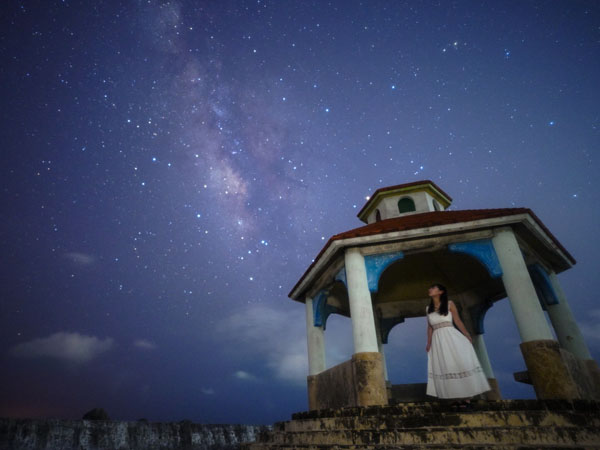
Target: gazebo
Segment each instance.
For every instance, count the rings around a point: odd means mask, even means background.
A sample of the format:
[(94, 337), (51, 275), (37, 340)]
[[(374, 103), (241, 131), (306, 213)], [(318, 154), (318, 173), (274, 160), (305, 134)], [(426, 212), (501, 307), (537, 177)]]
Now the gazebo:
[[(453, 200), (432, 181), (426, 180), (378, 189), (357, 214), (366, 225), (332, 236), (288, 295), (294, 300), (305, 303), (308, 347), (309, 373), (307, 381), (310, 410), (356, 406), (381, 405), (415, 398), (414, 387), (392, 386), (387, 379), (384, 348), (391, 329), (408, 318), (424, 316), (429, 300), (424, 294), (431, 283), (440, 282), (447, 286), (450, 298), (456, 303), (465, 324), (472, 336), (474, 348), (493, 389), (486, 397), (499, 400), (500, 392), (484, 343), (484, 317), (494, 303), (508, 297), (521, 340), (520, 347), (527, 371), (514, 374), (516, 380), (532, 384), (538, 399), (600, 399), (600, 370), (589, 352), (556, 275), (572, 267), (576, 261), (529, 208), (514, 208), (470, 210), (447, 210)], [(354, 350), (351, 360), (327, 369), (325, 361), (325, 330), (328, 316), (333, 313), (351, 318)], [(547, 313), (557, 338), (553, 336), (543, 311)]]

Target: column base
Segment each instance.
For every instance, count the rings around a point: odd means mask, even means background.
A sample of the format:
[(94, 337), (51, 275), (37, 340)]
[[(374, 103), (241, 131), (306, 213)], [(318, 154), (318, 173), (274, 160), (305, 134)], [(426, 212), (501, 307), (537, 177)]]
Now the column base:
[(600, 368), (595, 360), (591, 359), (589, 360), (585, 360), (583, 361), (586, 367), (589, 379), (591, 383), (592, 389), (591, 393), (591, 398), (595, 400), (600, 401)]
[(352, 364), (357, 406), (384, 405), (388, 404), (388, 399), (386, 383), (384, 375), (382, 354), (378, 352), (363, 352), (352, 355)]
[(523, 355), (529, 376), (532, 383), (538, 399), (574, 399), (581, 398), (578, 387), (571, 375), (568, 365), (562, 357), (558, 342), (551, 340), (535, 340), (526, 342), (520, 344), (521, 351)]
[(486, 399), (487, 400), (501, 400), (502, 398), (497, 380), (494, 378), (487, 378), (489, 384), (491, 388), (491, 390), (487, 392), (482, 394), (482, 397)]
[(307, 376), (309, 410), (332, 409), (347, 407), (378, 405), (386, 405), (388, 401), (388, 394), (383, 369), (383, 362), (380, 352), (365, 352), (354, 354), (351, 360), (340, 364), (316, 375)]

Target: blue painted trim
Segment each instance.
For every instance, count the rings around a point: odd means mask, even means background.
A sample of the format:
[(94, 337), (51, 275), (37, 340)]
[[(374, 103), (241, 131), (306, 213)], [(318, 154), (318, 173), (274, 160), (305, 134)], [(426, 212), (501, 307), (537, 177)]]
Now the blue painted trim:
[(558, 296), (555, 291), (549, 276), (543, 267), (538, 263), (528, 266), (528, 270), (543, 309), (545, 310), (547, 305), (554, 305), (559, 304)]
[(374, 293), (378, 291), (378, 285), (381, 275), (385, 270), (388, 267), (394, 262), (404, 257), (403, 252), (399, 251), (398, 252), (372, 255), (368, 255), (364, 257), (368, 283), (368, 287), (370, 292)]
[(484, 319), (487, 312), (494, 304), (490, 301), (486, 301), (475, 305), (468, 309), (471, 317), (474, 328), (474, 334), (484, 334)]
[(334, 278), (335, 281), (341, 281), (346, 287), (347, 289), (347, 283), (345, 267), (342, 267), (335, 277)]
[(498, 258), (492, 243), (488, 238), (483, 240), (480, 240), (456, 243), (449, 244), (448, 249), (453, 252), (466, 253), (475, 258), (483, 264), (492, 278), (497, 278), (503, 275)]
[(313, 325), (316, 327), (320, 327), (322, 326), (325, 331), (326, 327), (326, 323), (328, 318), (330, 314), (335, 313), (340, 313), (339, 309), (331, 305), (327, 304), (327, 299), (329, 292), (326, 290), (321, 290), (315, 297), (312, 304), (313, 310)]
[(394, 317), (390, 318), (380, 319), (380, 331), (383, 344), (387, 344), (388, 340), (389, 334), (394, 326), (405, 321), (404, 317)]
[(314, 326), (322, 326), (323, 321), (322, 312), (322, 308), (321, 304), (326, 301), (327, 294), (325, 290), (321, 290), (312, 300), (313, 316), (313, 322)]

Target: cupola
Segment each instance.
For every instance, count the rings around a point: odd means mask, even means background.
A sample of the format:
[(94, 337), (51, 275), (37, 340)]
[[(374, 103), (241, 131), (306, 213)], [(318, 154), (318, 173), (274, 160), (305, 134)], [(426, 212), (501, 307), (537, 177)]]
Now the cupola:
[(442, 211), (448, 208), (452, 201), (451, 197), (430, 180), (426, 180), (392, 186), (378, 189), (368, 200), (358, 214), (358, 218), (365, 223), (369, 224), (383, 220), (414, 214), (437, 211)]

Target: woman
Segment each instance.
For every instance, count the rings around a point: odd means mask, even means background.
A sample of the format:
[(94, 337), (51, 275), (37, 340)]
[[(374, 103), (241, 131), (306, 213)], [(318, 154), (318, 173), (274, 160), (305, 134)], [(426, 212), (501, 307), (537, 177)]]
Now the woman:
[[(427, 341), (426, 350), (428, 354), (428, 372), (427, 395), (443, 398), (465, 399), (458, 405), (462, 408), (470, 407), (470, 397), (488, 391), (490, 387), (472, 346), (472, 340), (461, 319), (453, 302), (448, 300), (446, 287), (439, 284), (433, 284), (427, 292), (431, 300), (427, 310)], [(460, 331), (454, 328), (453, 321)]]

